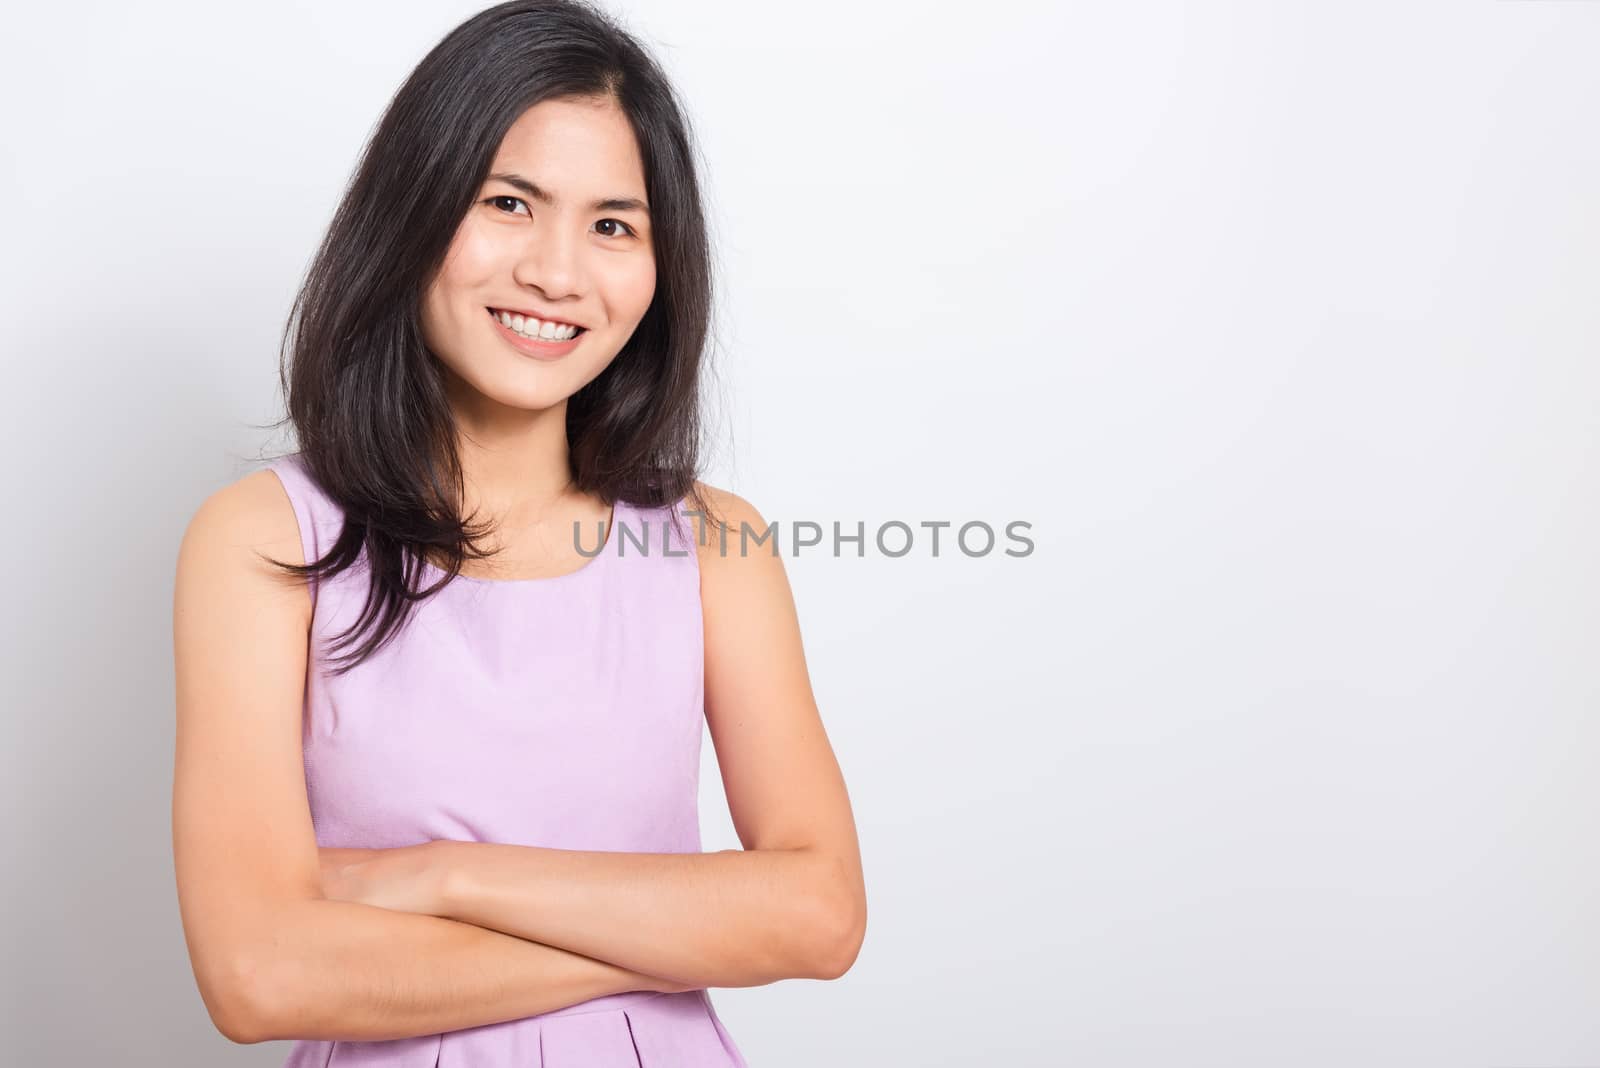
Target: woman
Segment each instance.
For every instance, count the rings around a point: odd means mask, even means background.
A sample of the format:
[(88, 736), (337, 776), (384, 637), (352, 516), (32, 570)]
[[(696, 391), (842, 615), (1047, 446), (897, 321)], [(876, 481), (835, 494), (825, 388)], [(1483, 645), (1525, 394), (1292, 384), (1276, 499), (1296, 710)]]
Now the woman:
[[(709, 252), (688, 127), (666, 78), (635, 41), (594, 9), (562, 0), (518, 0), (485, 10), (450, 33), (410, 75), (379, 124), (312, 266), (286, 332), (286, 395), (300, 450), (215, 493), (194, 514), (180, 548), (174, 601), (178, 718), (173, 838), (182, 918), (199, 990), (217, 1028), (236, 1042), (295, 1039), (288, 1065), (480, 1066), (743, 1065), (705, 989), (842, 975), (855, 960), (866, 924), (862, 872), (849, 800), (810, 689), (790, 587), (771, 545), (741, 552), (741, 530), (768, 527), (748, 501), (696, 481), (699, 371), (710, 306)], [(695, 803), (702, 722), (708, 723), (742, 850), (701, 853)]]

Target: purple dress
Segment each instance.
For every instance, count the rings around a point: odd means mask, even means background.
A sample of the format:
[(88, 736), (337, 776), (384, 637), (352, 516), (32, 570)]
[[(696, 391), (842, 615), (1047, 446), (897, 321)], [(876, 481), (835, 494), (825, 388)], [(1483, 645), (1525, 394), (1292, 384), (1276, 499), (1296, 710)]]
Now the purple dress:
[[(390, 643), (341, 678), (324, 669), (324, 645), (358, 617), (366, 594), (364, 554), (354, 567), (311, 587), (314, 605), (303, 719), (304, 769), (316, 840), (321, 847), (390, 848), (441, 838), (599, 851), (701, 853), (697, 798), (703, 715), (703, 641), (698, 564), (689, 517), (667, 532), (675, 508), (648, 509), (618, 501), (603, 551), (572, 573), (547, 579), (489, 580), (460, 576), (422, 603)], [(673, 993), (627, 991), (529, 1017), (433, 1035), (381, 1041), (297, 1040), (284, 1068), (747, 1068), (704, 989)], [(323, 556), (339, 533), (343, 514), (294, 453), (270, 463), (294, 506), (307, 562)], [(425, 563), (424, 583), (431, 586), (444, 572)], [(597, 544), (598, 525), (579, 544)]]

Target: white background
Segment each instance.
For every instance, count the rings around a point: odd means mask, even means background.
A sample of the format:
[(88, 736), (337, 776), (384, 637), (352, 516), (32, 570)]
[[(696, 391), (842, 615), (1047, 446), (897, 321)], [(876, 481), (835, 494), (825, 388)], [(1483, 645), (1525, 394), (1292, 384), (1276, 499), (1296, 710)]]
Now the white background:
[[(774, 4), (638, 0), (608, 5), (657, 52), (688, 99), (704, 153), (720, 271), (716, 404), (722, 442), (706, 480), (738, 491), (777, 522), (1031, 522), (1032, 556), (823, 555), (790, 560), (813, 680), (859, 819), (871, 908), (866, 946), (844, 979), (712, 992), (724, 1020), (755, 1068), (822, 1065), (1580, 1066), (1600, 1064), (1600, 715), (1596, 374), (1600, 3), (1565, 2)], [(382, 106), (426, 50), (479, 5), (383, 3), (85, 3), (9, 12), (0, 78), (9, 608), (5, 614), (6, 1060), (22, 1065), (279, 1065), (287, 1044), (233, 1047), (211, 1028), (188, 967), (171, 868), (171, 580), (181, 530), (204, 496), (248, 472), (277, 408), (276, 346), (293, 291)], [(706, 849), (736, 845), (708, 745), (703, 803)]]

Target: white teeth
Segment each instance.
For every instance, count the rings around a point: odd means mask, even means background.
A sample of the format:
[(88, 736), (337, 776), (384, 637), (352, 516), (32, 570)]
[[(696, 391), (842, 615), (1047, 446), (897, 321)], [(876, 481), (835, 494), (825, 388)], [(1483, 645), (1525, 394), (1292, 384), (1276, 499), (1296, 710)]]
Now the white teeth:
[(502, 324), (523, 336), (545, 340), (566, 340), (576, 335), (578, 328), (570, 325), (560, 325), (500, 310), (496, 316)]

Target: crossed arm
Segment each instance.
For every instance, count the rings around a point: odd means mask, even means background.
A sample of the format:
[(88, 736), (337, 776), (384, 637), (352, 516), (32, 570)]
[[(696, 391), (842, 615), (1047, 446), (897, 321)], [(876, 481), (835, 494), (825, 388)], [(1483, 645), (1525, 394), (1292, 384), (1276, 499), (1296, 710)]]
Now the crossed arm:
[(814, 848), (729, 850), (712, 853), (666, 854), (578, 851), (489, 843), (436, 840), (421, 846), (382, 850), (321, 849), (326, 897), (456, 920), (579, 953), (689, 988), (759, 985), (786, 978), (836, 979), (848, 969), (860, 945), (860, 928), (844, 866)]
[(786, 978), (837, 979), (852, 965), (862, 932), (847, 870), (838, 858), (813, 848), (742, 850), (676, 855), (562, 851), (477, 843), (437, 843), (447, 848), (442, 915), (569, 950), (692, 987), (759, 985)]

